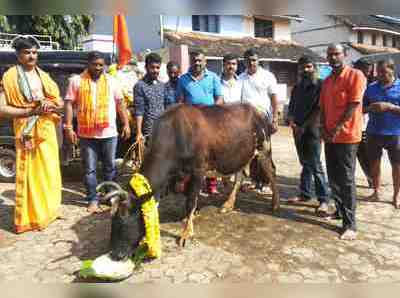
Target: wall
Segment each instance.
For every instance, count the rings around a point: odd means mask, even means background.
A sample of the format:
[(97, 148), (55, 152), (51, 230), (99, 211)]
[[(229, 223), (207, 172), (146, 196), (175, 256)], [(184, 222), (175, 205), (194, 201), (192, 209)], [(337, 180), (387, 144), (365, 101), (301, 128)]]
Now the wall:
[[(220, 30), (219, 34), (229, 36), (242, 36), (249, 34), (245, 31), (243, 17), (239, 15), (220, 15)], [(183, 32), (188, 32), (192, 31), (192, 15), (188, 16), (164, 16), (164, 28), (172, 30), (177, 30)]]
[(184, 32), (192, 31), (192, 17), (190, 16), (163, 16), (163, 25), (165, 29), (174, 30), (176, 30)]
[(228, 36), (239, 37), (245, 36), (249, 36), (249, 32), (246, 31), (244, 17), (239, 15), (232, 15), (230, 16), (220, 16), (220, 34)]
[(319, 24), (319, 30), (317, 27), (304, 30), (300, 31), (292, 31), (292, 36), (293, 40), (308, 47), (318, 45), (324, 44), (328, 44), (334, 42), (349, 42), (351, 37), (353, 33), (349, 28), (344, 25), (340, 25), (336, 26), (332, 20), (331, 22), (323, 24)]
[(102, 34), (91, 34), (86, 38), (82, 41), (83, 49), (86, 51), (90, 51), (95, 50), (107, 53), (109, 53), (113, 52), (113, 38), (111, 34), (106, 35)]
[(274, 40), (291, 40), (291, 35), (290, 20), (280, 20), (278, 21), (274, 21), (273, 32)]
[(253, 17), (243, 16), (243, 32), (248, 36), (254, 37), (255, 32), (254, 29), (254, 19)]

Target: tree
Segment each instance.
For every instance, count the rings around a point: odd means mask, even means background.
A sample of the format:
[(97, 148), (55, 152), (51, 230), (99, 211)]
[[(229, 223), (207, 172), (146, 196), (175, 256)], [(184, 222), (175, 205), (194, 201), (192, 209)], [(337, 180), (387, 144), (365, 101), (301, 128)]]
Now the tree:
[(47, 35), (51, 36), (53, 40), (59, 43), (62, 49), (73, 49), (77, 47), (81, 38), (89, 33), (89, 27), (93, 19), (91, 15), (40, 15), (36, 16), (32, 15), (0, 15), (0, 31), (5, 33), (28, 34)]

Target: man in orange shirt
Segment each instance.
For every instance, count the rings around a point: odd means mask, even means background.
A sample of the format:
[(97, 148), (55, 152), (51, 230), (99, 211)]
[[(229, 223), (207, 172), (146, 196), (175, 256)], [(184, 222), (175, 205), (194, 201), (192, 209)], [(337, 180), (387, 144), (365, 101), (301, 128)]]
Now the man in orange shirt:
[(361, 71), (352, 68), (344, 64), (345, 54), (344, 47), (340, 44), (331, 44), (327, 50), (327, 58), (332, 69), (332, 73), (323, 83), (320, 97), (321, 115), (321, 135), (325, 143), (325, 154), (327, 171), (332, 194), (336, 207), (335, 219), (343, 218), (343, 231), (340, 237), (343, 240), (353, 240), (357, 237), (355, 212), (356, 210), (356, 196), (355, 173), (357, 149), (362, 137), (362, 100), (366, 85), (366, 79)]

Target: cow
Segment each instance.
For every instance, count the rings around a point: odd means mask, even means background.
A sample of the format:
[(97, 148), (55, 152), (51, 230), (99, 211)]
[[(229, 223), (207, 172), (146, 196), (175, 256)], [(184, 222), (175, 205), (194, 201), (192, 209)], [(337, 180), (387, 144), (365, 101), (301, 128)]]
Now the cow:
[[(270, 137), (270, 126), (266, 118), (253, 107), (247, 104), (240, 104), (202, 107), (180, 104), (169, 109), (161, 116), (155, 124), (148, 148), (145, 154), (143, 163), (139, 171), (143, 176), (147, 178), (152, 188), (152, 195), (158, 196), (167, 184), (178, 175), (189, 178), (184, 194), (186, 198), (186, 203), (183, 230), (178, 243), (181, 247), (185, 245), (185, 241), (194, 235), (193, 224), (194, 213), (196, 209), (203, 178), (210, 170), (226, 176), (236, 174), (233, 188), (222, 208), (223, 213), (233, 209), (237, 193), (244, 176), (245, 169), (249, 169), (251, 161), (256, 159), (261, 178), (265, 177), (270, 183), (272, 191), (272, 208), (275, 212), (279, 207), (279, 194), (271, 156)], [(118, 260), (123, 259), (131, 254), (144, 233), (140, 216), (139, 200), (138, 199), (112, 200), (112, 207), (113, 213), (111, 235), (111, 258)]]

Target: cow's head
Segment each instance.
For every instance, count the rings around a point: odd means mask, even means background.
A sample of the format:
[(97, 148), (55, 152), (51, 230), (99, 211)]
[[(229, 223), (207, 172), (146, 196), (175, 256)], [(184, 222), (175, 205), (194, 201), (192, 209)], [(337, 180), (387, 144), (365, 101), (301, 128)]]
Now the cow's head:
[(105, 194), (104, 200), (109, 200), (111, 203), (111, 207), (112, 223), (111, 230), (110, 253), (111, 259), (118, 261), (123, 260), (133, 255), (140, 242), (145, 235), (145, 229), (144, 222), (141, 210), (141, 201), (134, 197), (134, 195), (124, 191), (117, 183), (104, 183), (99, 186), (98, 191), (103, 187), (115, 188), (114, 190)]

